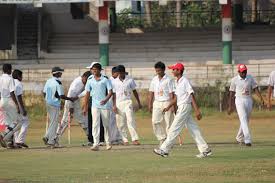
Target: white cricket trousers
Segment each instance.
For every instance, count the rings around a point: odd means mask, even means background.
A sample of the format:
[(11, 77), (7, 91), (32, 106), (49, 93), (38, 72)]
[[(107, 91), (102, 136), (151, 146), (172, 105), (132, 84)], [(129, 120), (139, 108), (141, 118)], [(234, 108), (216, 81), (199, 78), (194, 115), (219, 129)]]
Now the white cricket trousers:
[(49, 118), (49, 126), (46, 133), (44, 137), (46, 137), (48, 140), (48, 144), (53, 145), (56, 143), (55, 138), (56, 138), (56, 134), (58, 126), (59, 120), (60, 107), (50, 106), (52, 105), (47, 104), (47, 110)]
[(177, 137), (185, 126), (189, 129), (188, 130), (195, 141), (197, 145), (198, 149), (201, 153), (209, 150), (209, 148), (203, 137), (197, 124), (193, 119), (192, 116), (192, 105), (190, 104), (183, 104), (179, 106), (175, 117), (169, 129), (168, 134), (166, 139), (160, 147), (160, 149), (167, 153), (169, 152), (171, 148)]
[(12, 137), (14, 133), (20, 129), (22, 124), (21, 123), (21, 116), (22, 115), (18, 114), (16, 105), (12, 99), (13, 98), (1, 98), (0, 104), (0, 108), (2, 108), (4, 116), (4, 122), (7, 128), (6, 127), (4, 139), (6, 141), (12, 141)]
[(128, 142), (127, 133), (127, 125), (131, 136), (132, 141), (138, 140), (139, 138), (136, 129), (136, 123), (134, 117), (133, 105), (132, 100), (126, 100), (124, 101), (117, 102), (117, 104), (118, 114), (116, 114), (116, 118), (118, 129), (122, 137), (122, 139), (124, 142)]
[(68, 123), (69, 117), (70, 107), (73, 108), (74, 112), (73, 111), (73, 116), (78, 122), (84, 131), (87, 136), (88, 134), (88, 118), (83, 115), (80, 103), (80, 99), (79, 99), (72, 103), (71, 102), (66, 100), (65, 102), (64, 109), (63, 118), (62, 116), (61, 124), (58, 125), (58, 128), (57, 133), (58, 137), (61, 137), (67, 128), (68, 127)]
[(29, 121), (28, 116), (25, 116), (21, 115), (21, 120), (22, 118), (21, 122), (22, 124), (21, 129), (14, 134), (15, 142), (16, 143), (25, 143), (26, 139), (26, 137), (29, 125)]
[(112, 111), (110, 111), (110, 122), (109, 126), (110, 132), (110, 140), (111, 142), (115, 142), (119, 140), (122, 140), (122, 138), (118, 129), (116, 121), (116, 114)]
[(94, 146), (98, 146), (100, 141), (99, 142), (100, 136), (100, 119), (101, 117), (104, 128), (104, 137), (106, 144), (110, 144), (110, 140), (109, 136), (110, 132), (109, 128), (109, 124), (110, 118), (109, 120), (110, 114), (110, 110), (97, 108), (93, 107), (92, 107), (91, 111), (92, 115), (92, 133), (94, 141), (93, 147)]
[[(163, 112), (164, 108), (165, 108), (171, 103), (168, 101), (154, 101), (153, 105), (152, 118), (152, 122), (153, 130), (155, 135), (159, 141), (164, 140), (165, 140), (170, 126), (174, 118), (174, 113), (170, 110), (164, 113)], [(165, 130), (162, 123), (164, 122), (165, 124)]]
[(250, 115), (252, 110), (253, 102), (251, 97), (236, 97), (235, 101), (236, 107), (237, 112), (239, 117), (240, 122), (240, 126), (236, 139), (239, 142), (250, 143), (252, 142), (249, 127), (249, 121)]

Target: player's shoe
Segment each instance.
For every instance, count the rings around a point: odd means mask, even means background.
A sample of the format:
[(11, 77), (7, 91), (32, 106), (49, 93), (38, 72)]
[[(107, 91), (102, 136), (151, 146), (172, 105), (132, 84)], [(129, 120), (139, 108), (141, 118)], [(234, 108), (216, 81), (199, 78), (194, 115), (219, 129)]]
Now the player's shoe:
[(168, 157), (168, 153), (167, 153), (160, 149), (154, 149), (153, 152), (158, 155), (164, 157)]
[(7, 145), (5, 141), (4, 140), (3, 134), (1, 132), (0, 135), (0, 145), (5, 148), (7, 147)]
[(245, 143), (245, 146), (250, 147), (253, 145), (250, 143)]
[(95, 145), (97, 146), (92, 146), (90, 149), (93, 151), (99, 151), (99, 146)]
[(208, 157), (212, 155), (212, 151), (210, 150), (203, 152), (195, 156), (198, 158), (204, 158)]
[(16, 148), (13, 143), (14, 142), (7, 142), (7, 149), (15, 149)]
[(131, 143), (134, 145), (141, 145), (139, 141), (137, 140), (136, 140)]
[(29, 148), (29, 146), (27, 144), (23, 143), (16, 143), (16, 147), (17, 146), (20, 148)]
[(93, 143), (91, 142), (86, 142), (88, 143), (83, 143), (82, 145), (83, 147), (88, 146), (93, 146)]
[(123, 143), (124, 146), (128, 146), (129, 144), (129, 142), (123, 142)]
[(105, 146), (105, 143), (104, 142), (100, 142), (99, 145), (100, 146)]
[(106, 150), (111, 150), (112, 148), (112, 147), (110, 144), (106, 144)]

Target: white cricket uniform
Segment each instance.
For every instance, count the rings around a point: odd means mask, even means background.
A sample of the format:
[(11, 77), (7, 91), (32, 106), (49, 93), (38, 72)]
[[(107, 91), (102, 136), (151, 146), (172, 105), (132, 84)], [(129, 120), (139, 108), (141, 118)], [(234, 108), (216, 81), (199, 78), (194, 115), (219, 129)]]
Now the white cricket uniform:
[(188, 130), (195, 141), (200, 152), (205, 152), (209, 150), (209, 148), (203, 137), (197, 124), (193, 119), (192, 114), (192, 101), (191, 94), (194, 93), (194, 92), (190, 83), (187, 78), (186, 79), (183, 75), (175, 84), (175, 94), (177, 97), (177, 103), (178, 109), (175, 116), (174, 120), (171, 125), (168, 132), (166, 140), (163, 143), (160, 147), (160, 149), (167, 153), (169, 152), (178, 135), (179, 135), (185, 125), (188, 129)]
[(6, 74), (2, 74), (2, 76), (0, 78), (0, 91), (1, 95), (0, 108), (2, 108), (2, 111), (4, 115), (4, 122), (7, 128), (6, 127), (4, 138), (5, 141), (12, 141), (12, 137), (15, 132), (19, 130), (21, 126), (21, 122), (20, 115), (18, 114), (16, 105), (12, 99), (10, 93), (15, 91), (15, 86), (13, 78), (10, 75)]
[[(155, 135), (159, 141), (162, 140), (166, 139), (167, 134), (171, 123), (173, 121), (174, 115), (172, 111), (170, 110), (163, 114), (163, 110), (169, 105), (171, 100), (170, 96), (173, 92), (174, 86), (174, 82), (169, 76), (165, 75), (164, 74), (163, 78), (159, 79), (159, 76), (155, 76), (151, 81), (149, 91), (154, 93), (154, 98), (152, 116), (152, 122), (153, 130)], [(165, 123), (165, 131), (162, 124), (163, 120)]]
[[(118, 129), (116, 121), (116, 115), (114, 111), (112, 109), (110, 112), (110, 122), (109, 126), (110, 130), (110, 139), (111, 143), (114, 142), (118, 142), (116, 141), (122, 140), (122, 138)], [(114, 89), (114, 83), (113, 83), (115, 79), (116, 78), (110, 77), (110, 80), (112, 84), (112, 85)], [(112, 107), (113, 105), (112, 99), (111, 97), (109, 101), (111, 104)]]
[(274, 88), (273, 91), (273, 97), (275, 97), (275, 87), (274, 89), (275, 85), (275, 71), (272, 71), (269, 76), (268, 83), (268, 85), (272, 86)]
[(118, 128), (124, 142), (128, 142), (127, 133), (127, 125), (128, 127), (132, 141), (138, 140), (139, 138), (136, 129), (136, 122), (134, 118), (134, 116), (133, 103), (131, 99), (131, 95), (132, 91), (136, 89), (136, 84), (134, 80), (129, 76), (126, 76), (124, 80), (122, 82), (119, 78), (119, 77), (115, 79), (113, 83), (114, 85), (114, 91), (116, 95), (116, 101), (118, 112), (118, 114), (116, 114), (116, 120)]
[(257, 84), (251, 75), (247, 75), (245, 79), (241, 78), (238, 74), (238, 76), (236, 76), (231, 80), (230, 91), (235, 92), (235, 101), (236, 107), (240, 122), (240, 126), (236, 139), (238, 142), (251, 143), (251, 137), (248, 122), (249, 124), (249, 120), (252, 109), (253, 101), (251, 95), (253, 89), (257, 88)]
[(78, 97), (79, 99), (73, 102), (72, 102), (68, 100), (65, 101), (63, 117), (62, 116), (61, 124), (59, 124), (57, 131), (57, 135), (58, 139), (61, 137), (68, 126), (68, 124), (70, 108), (73, 108), (74, 112), (73, 113), (74, 118), (77, 120), (87, 136), (88, 134), (88, 118), (83, 115), (81, 107), (81, 103), (80, 98), (84, 97), (86, 93), (85, 88), (85, 86), (82, 81), (82, 77), (80, 76), (76, 78), (75, 78), (71, 84), (69, 88), (67, 96), (70, 97)]
[(21, 123), (22, 125), (20, 131), (18, 131), (14, 134), (15, 142), (16, 143), (25, 143), (27, 133), (29, 125), (29, 121), (28, 116), (23, 116), (23, 109), (18, 100), (18, 96), (23, 95), (23, 85), (18, 79), (14, 79), (15, 87), (15, 94), (17, 98), (17, 101), (19, 105), (21, 120), (22, 120)]

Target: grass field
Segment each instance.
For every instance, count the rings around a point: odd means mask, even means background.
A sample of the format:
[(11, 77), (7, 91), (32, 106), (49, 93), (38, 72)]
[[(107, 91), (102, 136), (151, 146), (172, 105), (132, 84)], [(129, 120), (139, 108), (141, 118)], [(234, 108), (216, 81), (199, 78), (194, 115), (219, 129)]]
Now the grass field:
[(0, 183), (5, 182), (70, 182), (74, 183), (81, 182), (93, 183), (102, 182), (110, 182), (119, 183), (130, 182), (136, 183), (149, 182), (164, 183), (177, 182), (192, 183), (245, 182), (258, 183), (271, 182), (275, 182), (275, 116), (274, 112), (254, 112), (251, 122), (251, 127), (253, 139), (253, 147), (249, 148), (240, 146), (235, 143), (235, 137), (239, 124), (236, 114), (228, 117), (225, 113), (211, 112), (204, 111), (204, 117), (199, 123), (205, 137), (213, 151), (213, 156), (205, 159), (200, 159), (194, 158), (198, 151), (186, 129), (183, 132), (184, 142), (184, 146), (175, 146), (167, 158), (161, 158), (152, 153), (153, 148), (158, 144), (152, 132), (150, 116), (144, 113), (137, 113), (138, 130), (143, 145), (139, 146), (114, 146), (113, 150), (107, 152), (104, 148), (98, 152), (91, 152), (89, 148), (80, 146), (86, 139), (80, 128), (76, 125), (72, 125), (72, 146), (67, 146), (67, 133), (62, 140), (62, 144), (68, 147), (50, 150), (50, 149), (44, 148), (41, 139), (45, 130), (45, 115), (31, 115), (31, 125), (27, 142), (31, 147), (30, 149), (12, 150), (0, 149)]

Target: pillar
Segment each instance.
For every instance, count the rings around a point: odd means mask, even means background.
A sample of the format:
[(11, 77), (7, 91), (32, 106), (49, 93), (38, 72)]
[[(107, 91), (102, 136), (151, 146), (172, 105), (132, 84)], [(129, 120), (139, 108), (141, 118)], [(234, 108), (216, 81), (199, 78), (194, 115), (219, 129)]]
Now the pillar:
[(231, 4), (231, 0), (227, 0), (227, 4), (222, 5), (222, 33), (223, 51), (223, 64), (232, 64), (232, 13)]
[(243, 24), (243, 7), (242, 0), (235, 0), (234, 3), (233, 9), (234, 19), (234, 26), (237, 28), (242, 28)]

